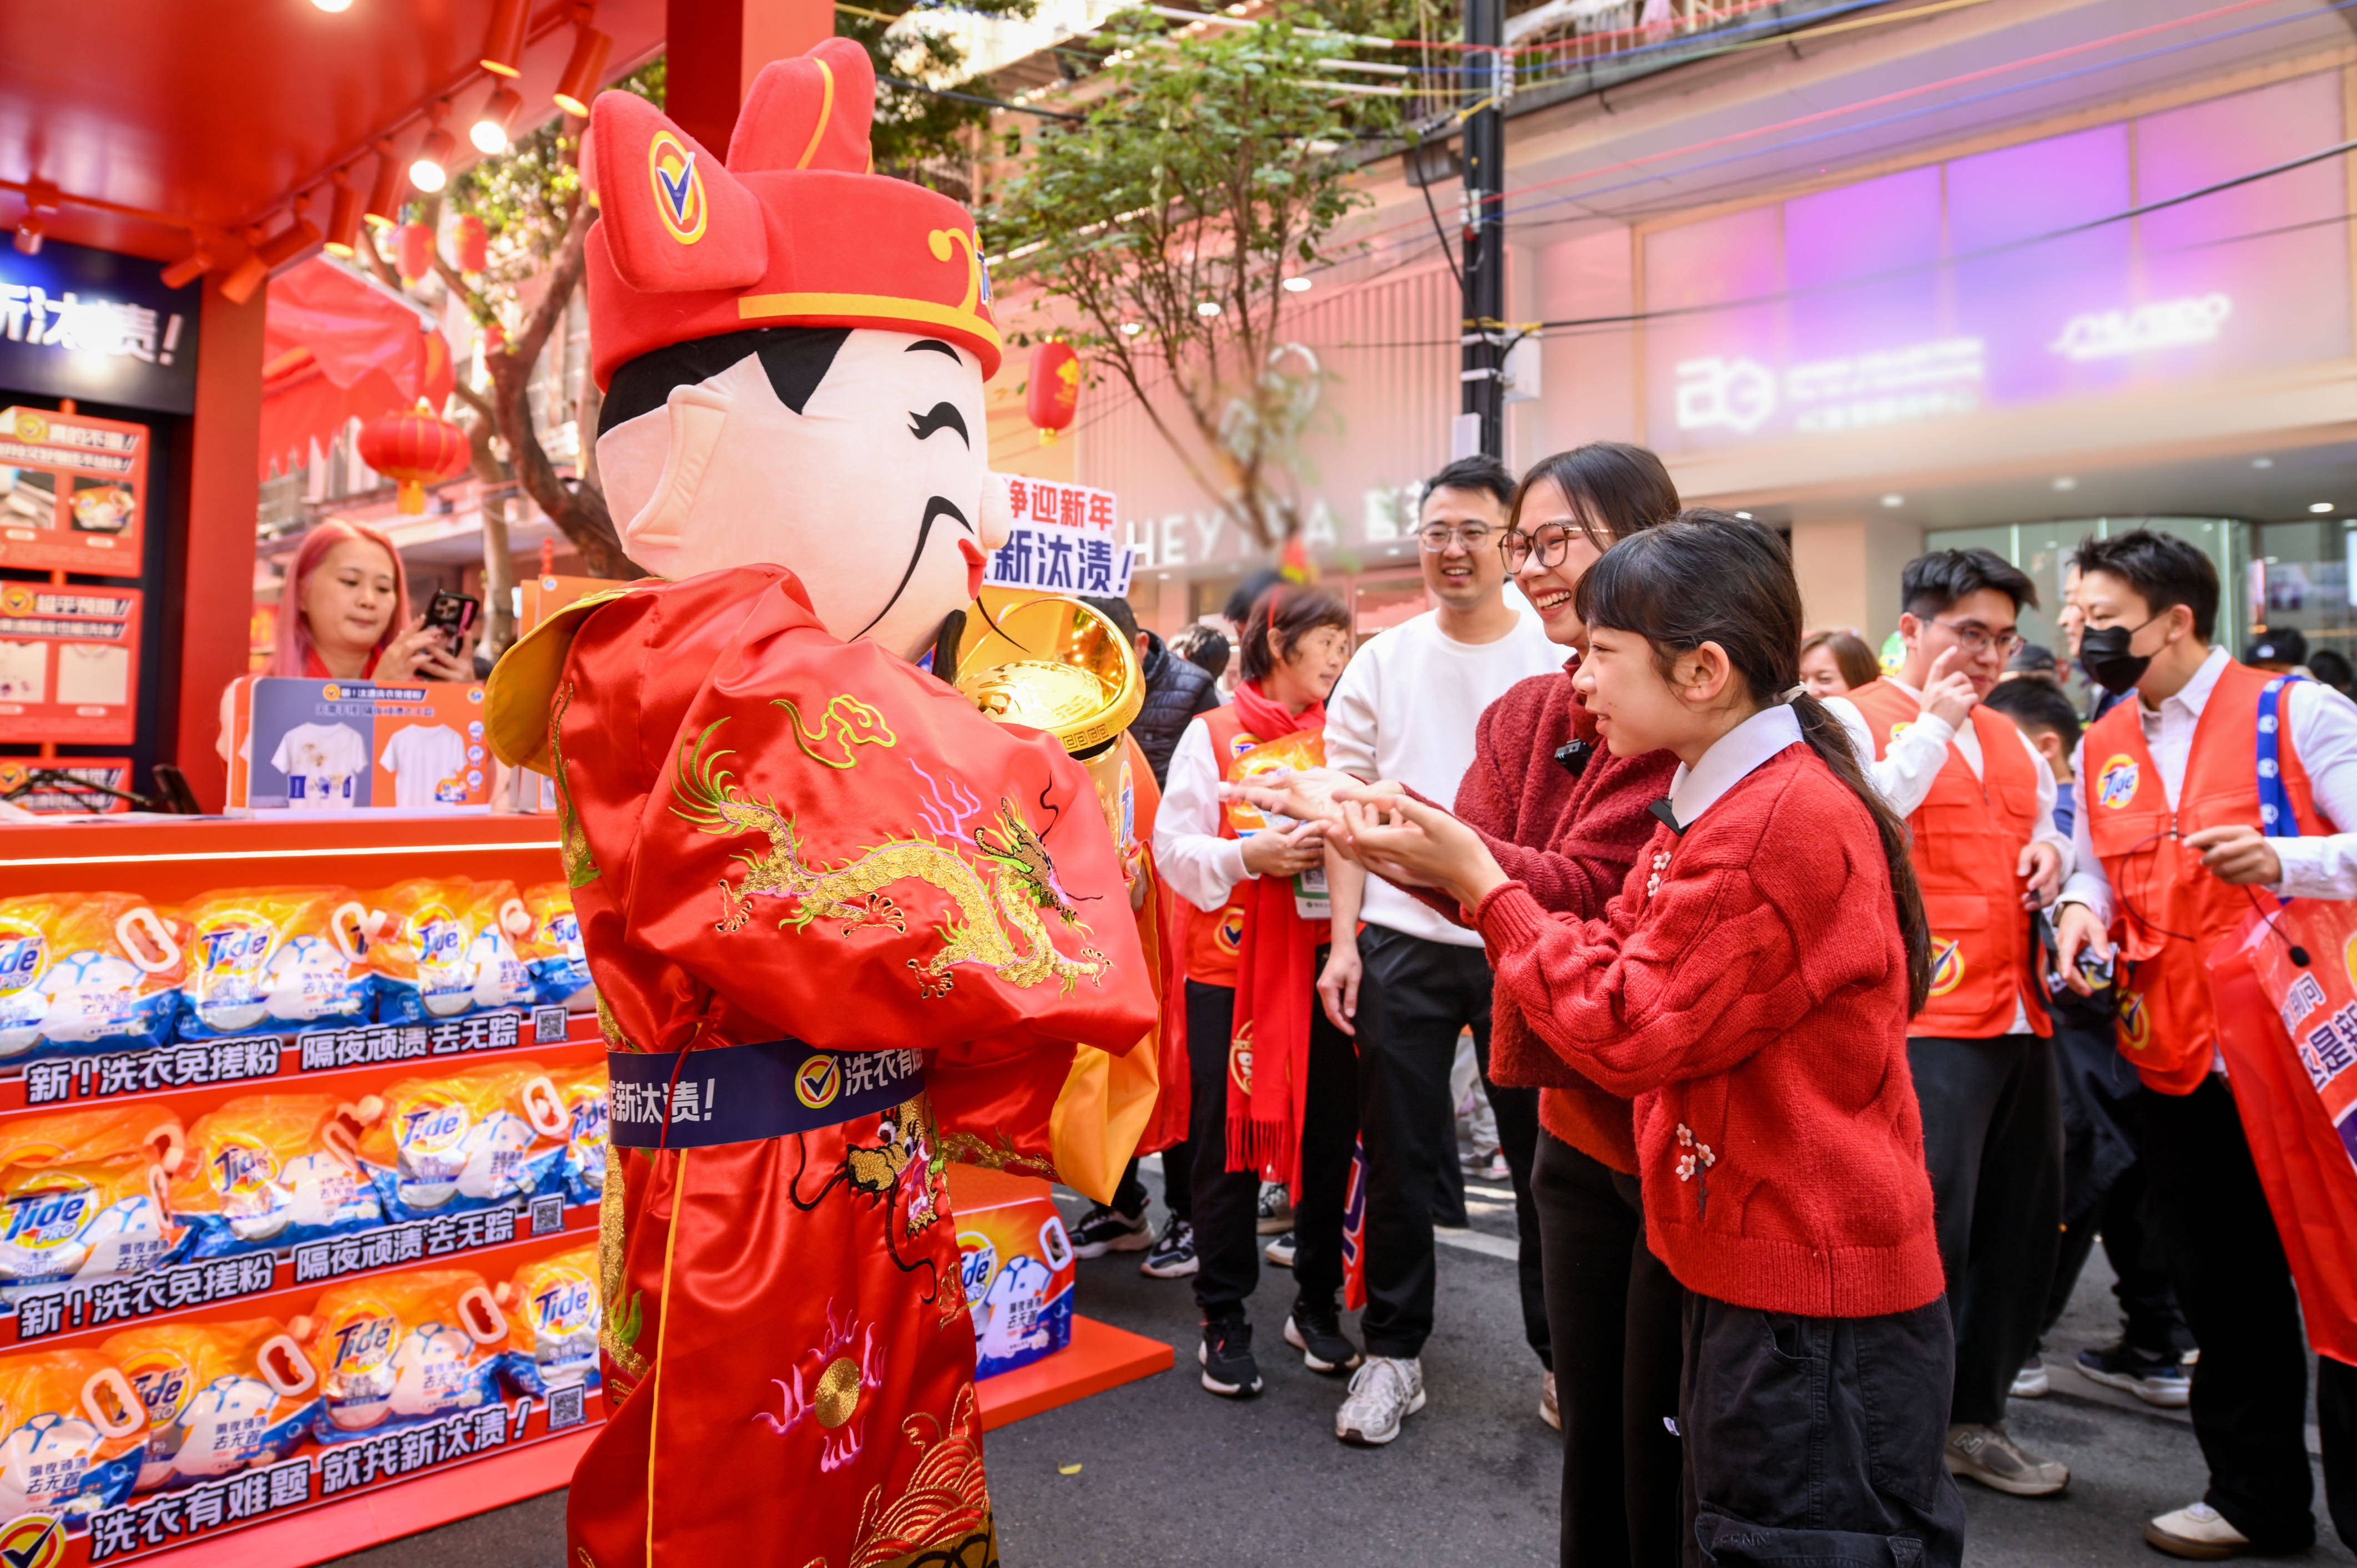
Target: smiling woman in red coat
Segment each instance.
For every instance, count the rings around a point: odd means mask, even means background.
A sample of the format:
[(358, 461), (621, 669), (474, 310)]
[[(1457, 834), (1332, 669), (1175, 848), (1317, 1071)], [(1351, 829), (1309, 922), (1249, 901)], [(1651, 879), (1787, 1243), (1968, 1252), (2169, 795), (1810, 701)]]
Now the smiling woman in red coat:
[(1592, 638), (1576, 682), (1606, 745), (1620, 757), (1666, 748), (1681, 759), (1649, 846), (1600, 919), (1549, 912), (1462, 822), (1422, 802), (1385, 796), (1344, 803), (1340, 844), (1384, 876), (1437, 886), (1473, 912), (1505, 994), (1551, 1052), (1605, 1090), (1635, 1099), (1635, 1139), (1651, 1247), (1685, 1287), (1685, 1379), (1677, 1418), (1692, 1507), (1687, 1557), (1724, 1563), (1844, 1556), (1878, 1537), (1897, 1559), (1951, 1568), (1962, 1561), (1963, 1509), (1942, 1457), (1953, 1351), (1904, 1035), (1929, 983), (1928, 938), (1900, 822), (1870, 790), (1839, 722), (1798, 685), (1801, 602), (1786, 550), (1770, 532), (1721, 513), (1692, 511), (1615, 545), (1581, 581), (1575, 604)]

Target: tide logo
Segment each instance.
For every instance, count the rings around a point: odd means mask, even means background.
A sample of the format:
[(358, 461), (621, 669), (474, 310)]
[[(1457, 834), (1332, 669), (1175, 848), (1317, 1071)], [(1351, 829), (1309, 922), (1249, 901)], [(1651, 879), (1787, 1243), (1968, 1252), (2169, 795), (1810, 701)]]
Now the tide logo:
[(344, 1309), (331, 1325), (325, 1338), (330, 1350), (332, 1372), (347, 1375), (371, 1372), (384, 1366), (392, 1357), (398, 1322), (382, 1304), (364, 1300)]
[(0, 1243), (37, 1251), (56, 1248), (77, 1238), (94, 1205), (95, 1194), (88, 1184), (76, 1177), (61, 1176), (37, 1179), (6, 1198), (5, 1232), (0, 1232)]
[(1252, 1026), (1248, 1022), (1232, 1039), (1229, 1055), (1230, 1077), (1239, 1090), (1248, 1096), (1252, 1093), (1253, 1062)]
[(1243, 929), (1244, 913), (1241, 906), (1230, 905), (1222, 910), (1213, 930), (1215, 947), (1224, 955), (1234, 956), (1239, 954)]
[(649, 144), (648, 161), (655, 209), (667, 232), (681, 244), (693, 244), (701, 239), (705, 231), (708, 211), (704, 183), (695, 164), (695, 155), (668, 130), (658, 132)]
[(447, 969), (457, 965), (463, 957), (468, 932), (452, 911), (437, 904), (425, 905), (411, 918), (419, 968)]
[(795, 1070), (794, 1090), (798, 1099), (807, 1108), (813, 1111), (824, 1109), (834, 1101), (840, 1090), (842, 1075), (836, 1059), (830, 1055), (819, 1054), (809, 1058)]
[(42, 932), (26, 926), (0, 926), (0, 996), (12, 995), (34, 986), (46, 970), (46, 945)]
[(1965, 966), (1961, 955), (1960, 941), (1940, 939), (1934, 936), (1932, 940), (1932, 965), (1929, 993), (1932, 996), (1943, 995), (1954, 991), (1964, 978)]
[(440, 1154), (457, 1146), (472, 1121), (465, 1106), (441, 1090), (428, 1090), (404, 1102), (393, 1114), (397, 1141), (404, 1150), (414, 1154)]
[(2102, 806), (2115, 810), (2125, 808), (2136, 793), (2140, 774), (2139, 765), (2131, 757), (2122, 753), (2107, 758), (2097, 775), (2097, 798)]
[(145, 1404), (152, 1427), (167, 1427), (178, 1420), (196, 1389), (190, 1367), (178, 1354), (163, 1349), (147, 1349), (123, 1359), (120, 1365)]
[(242, 1196), (259, 1192), (275, 1178), (279, 1168), (274, 1154), (266, 1145), (238, 1133), (215, 1133), (219, 1144), (207, 1166), (208, 1179), (216, 1192), (225, 1197)]
[(536, 1330), (545, 1337), (562, 1337), (579, 1332), (595, 1324), (597, 1304), (594, 1283), (577, 1270), (566, 1269), (554, 1273), (531, 1297), (531, 1316)]
[(226, 978), (250, 977), (259, 973), (272, 948), (276, 928), (262, 917), (242, 912), (210, 922), (196, 933), (200, 969), (209, 976)]
[(990, 1283), (999, 1268), (996, 1242), (989, 1235), (979, 1230), (961, 1230), (956, 1238), (961, 1252), (962, 1283), (967, 1306), (971, 1310), (983, 1305)]
[(2142, 1051), (2148, 1046), (2150, 1037), (2150, 1020), (2145, 999), (2141, 993), (2124, 992), (2121, 995), (2118, 1015), (2119, 1034), (2122, 1043), (2131, 1051)]

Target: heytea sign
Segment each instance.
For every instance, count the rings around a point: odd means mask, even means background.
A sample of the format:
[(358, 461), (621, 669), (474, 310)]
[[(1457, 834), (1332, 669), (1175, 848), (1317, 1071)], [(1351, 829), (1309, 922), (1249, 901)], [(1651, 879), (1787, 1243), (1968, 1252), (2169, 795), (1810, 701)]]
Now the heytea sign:
[(0, 249), (0, 389), (181, 413), (193, 412), (199, 283), (175, 291), (163, 285), (156, 262), (52, 241), (33, 257)]

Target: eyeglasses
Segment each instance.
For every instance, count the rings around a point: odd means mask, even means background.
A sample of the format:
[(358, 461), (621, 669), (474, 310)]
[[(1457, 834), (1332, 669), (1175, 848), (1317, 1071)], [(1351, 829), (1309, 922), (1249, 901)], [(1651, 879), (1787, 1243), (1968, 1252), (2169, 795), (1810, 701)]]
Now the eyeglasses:
[(1561, 564), (1565, 559), (1574, 531), (1561, 524), (1550, 523), (1528, 533), (1514, 528), (1505, 530), (1501, 542), (1501, 553), (1509, 572), (1519, 572), (1529, 559), (1535, 553), (1542, 567), (1550, 569)]
[(2025, 644), (2026, 639), (2014, 631), (1993, 633), (1975, 623), (1959, 624), (1934, 619), (1932, 623), (1951, 631), (1966, 652), (1976, 656), (1993, 650), (2007, 657)]
[(1417, 536), (1422, 549), (1426, 553), (1439, 553), (1448, 550), (1452, 542), (1461, 544), (1468, 552), (1475, 552), (1486, 547), (1498, 531), (1482, 522), (1471, 522), (1459, 525), (1436, 523), (1424, 527)]

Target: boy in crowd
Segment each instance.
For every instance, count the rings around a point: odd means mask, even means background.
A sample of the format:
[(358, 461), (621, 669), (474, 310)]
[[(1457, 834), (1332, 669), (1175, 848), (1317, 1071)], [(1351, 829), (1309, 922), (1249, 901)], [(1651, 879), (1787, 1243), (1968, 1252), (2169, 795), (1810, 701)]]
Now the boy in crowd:
[[(2350, 899), (2357, 887), (2357, 704), (2315, 682), (2295, 682), (2279, 693), (2281, 724), (2263, 725), (2261, 701), (2270, 677), (2212, 646), (2221, 587), (2210, 558), (2188, 541), (2140, 529), (2083, 543), (2076, 553), (2083, 660), (2101, 685), (2129, 697), (2088, 727), (2075, 763), (2077, 871), (2065, 888), (2057, 922), (2058, 967), (2074, 991), (2092, 992), (2080, 955), (2113, 961), (2121, 995), (2117, 1039), (2147, 1086), (2141, 1140), (2153, 1213), (2178, 1300), (2202, 1353), (2192, 1372), (2190, 1413), (2211, 1474), (2203, 1498), (2149, 1521), (2147, 1542), (2176, 1557), (2202, 1560), (2302, 1550), (2313, 1542), (2312, 1481), (2306, 1447), (2307, 1359), (2298, 1294), (2251, 1148), (2273, 1130), (2246, 1128), (2222, 1064), (2204, 959), (2240, 929), (2261, 886), (2280, 897)], [(2357, 1369), (2319, 1358), (2317, 1409), (2328, 1505), (2343, 1542), (2357, 1542)], [(2262, 830), (2261, 736), (2274, 740), (2300, 834), (2283, 838)]]
[(1996, 687), (2019, 639), (2018, 612), (2037, 600), (2030, 580), (1991, 551), (1934, 551), (1904, 568), (1900, 630), (1907, 653), (1900, 672), (1846, 693), (1870, 729), (1877, 760), (1869, 770), (1884, 800), (1910, 820), (1915, 864), (1932, 937), (1934, 970), (1929, 1001), (1910, 1023), (1909, 1058), (1922, 1111), (1925, 1151), (1957, 1350), (1946, 1459), (1951, 1472), (2015, 1496), (2051, 1496), (2068, 1486), (2068, 1467), (2026, 1451), (2004, 1428), (2005, 1403), (2016, 1374), (2035, 1349), (2054, 1272), (2062, 1206), (2063, 1110), (2030, 911), (2051, 900), (2071, 866), (2071, 847), (2052, 821), (2057, 786), (2049, 764), (2007, 718), (1977, 706)]
[[(1449, 1079), (1459, 1032), (1471, 1029), (1486, 1084), (1492, 980), (1480, 935), (1329, 853), (1332, 949), (1318, 987), (1329, 1018), (1357, 1036), (1361, 1129), (1366, 1162), (1364, 1363), (1336, 1418), (1337, 1436), (1349, 1443), (1384, 1444), (1426, 1400), (1419, 1353), (1433, 1326), (1436, 1262), (1433, 1226), (1436, 1205), (1455, 1208), (1461, 1190)], [(1347, 668), (1329, 702), (1325, 744), (1328, 765), (1368, 781), (1400, 780), (1430, 800), (1451, 801), (1474, 755), (1476, 722), (1485, 708), (1521, 679), (1559, 670), (1563, 657), (1518, 594), (1509, 600), (1501, 546), (1512, 478), (1494, 458), (1452, 462), (1425, 487), (1417, 536), (1426, 587), (1436, 607), (1371, 640)], [(1487, 1086), (1515, 1190), (1522, 1305), (1527, 1339), (1545, 1368), (1552, 1369), (1529, 1178), (1537, 1127), (1536, 1090)], [(1542, 1410), (1552, 1397), (1552, 1369), (1546, 1371)]]

